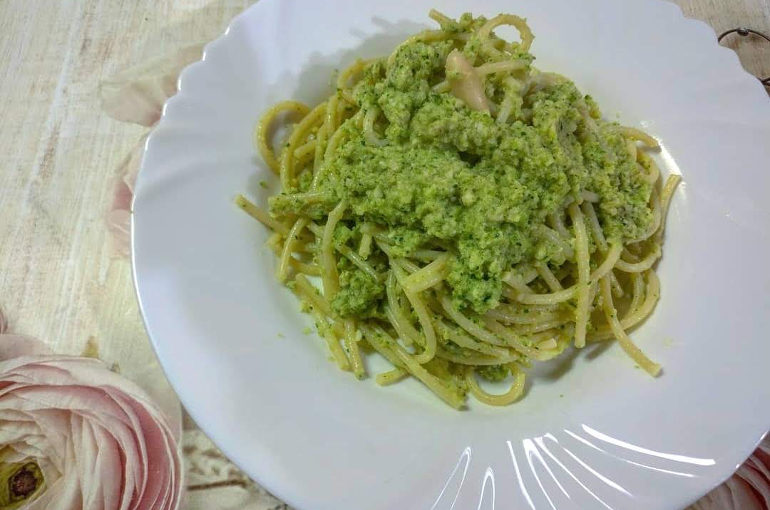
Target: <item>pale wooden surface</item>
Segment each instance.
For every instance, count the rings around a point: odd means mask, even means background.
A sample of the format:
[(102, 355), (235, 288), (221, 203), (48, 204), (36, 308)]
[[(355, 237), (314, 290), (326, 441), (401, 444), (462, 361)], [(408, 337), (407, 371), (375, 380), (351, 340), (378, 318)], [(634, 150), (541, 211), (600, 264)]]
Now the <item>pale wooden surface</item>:
[(217, 37), (229, 20), (249, 3), (244, 0), (0, 0), (0, 233), (0, 303), (14, 331), (41, 337), (61, 352), (80, 353), (90, 336), (97, 340), (103, 358), (118, 362), (127, 374), (142, 370), (148, 362), (154, 362), (138, 313), (128, 261), (113, 257), (104, 220), (111, 203), (119, 164), (146, 129), (110, 119), (101, 111), (97, 92), (100, 81), (144, 59)]
[[(12, 331), (39, 336), (60, 352), (80, 353), (91, 336), (97, 341), (103, 359), (118, 362), (126, 375), (158, 371), (138, 313), (128, 261), (113, 256), (103, 218), (111, 205), (118, 165), (146, 129), (112, 120), (101, 113), (97, 92), (100, 81), (143, 60), (216, 37), (225, 28), (227, 22), (250, 2), (241, 0), (0, 0), (0, 305), (10, 320)], [(678, 0), (686, 15), (708, 21), (718, 32), (744, 25), (770, 34), (770, 0)], [(770, 77), (770, 42), (733, 35), (724, 44), (737, 50), (745, 67), (754, 74)]]

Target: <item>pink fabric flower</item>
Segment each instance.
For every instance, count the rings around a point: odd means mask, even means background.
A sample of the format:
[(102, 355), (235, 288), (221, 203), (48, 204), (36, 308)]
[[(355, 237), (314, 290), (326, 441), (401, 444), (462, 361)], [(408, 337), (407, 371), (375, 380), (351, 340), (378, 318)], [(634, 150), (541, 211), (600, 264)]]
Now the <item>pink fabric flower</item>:
[(170, 426), (178, 407), (166, 414), (138, 386), (113, 372), (102, 362), (96, 359), (52, 354), (44, 344), (32, 338), (0, 333), (0, 474), (0, 497), (0, 508), (39, 510), (177, 510), (183, 487), (179, 427)]
[(732, 477), (691, 506), (689, 510), (770, 510), (770, 437), (766, 437), (753, 454), (736, 472)]
[(185, 47), (170, 55), (150, 60), (124, 71), (101, 83), (100, 90), (100, 97), (103, 110), (116, 120), (134, 123), (149, 127), (153, 125), (159, 120), (165, 101), (176, 93), (178, 75), (187, 65), (200, 59), (202, 54), (202, 45), (197, 44)]
[(134, 185), (141, 162), (146, 136), (142, 138), (120, 165), (119, 170), (121, 177), (115, 188), (112, 208), (107, 215), (107, 226), (112, 235), (113, 247), (116, 253), (122, 256), (128, 256), (130, 252), (130, 237), (131, 207)]

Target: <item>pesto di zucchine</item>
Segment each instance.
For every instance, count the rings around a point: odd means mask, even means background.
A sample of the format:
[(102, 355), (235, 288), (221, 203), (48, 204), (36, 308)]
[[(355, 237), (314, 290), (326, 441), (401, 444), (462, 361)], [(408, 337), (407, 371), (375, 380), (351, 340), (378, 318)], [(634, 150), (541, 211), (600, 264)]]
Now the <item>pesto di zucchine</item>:
[[(552, 359), (573, 344), (617, 339), (636, 364), (655, 376), (661, 369), (635, 346), (626, 333), (652, 312), (660, 293), (653, 266), (660, 257), (665, 211), (679, 178), (670, 176), (662, 187), (659, 170), (647, 152), (658, 143), (643, 132), (603, 120), (596, 102), (563, 76), (536, 70), (529, 50), (533, 37), (523, 18), (504, 14), (488, 19), (465, 14), (455, 21), (433, 10), (430, 15), (441, 27), (409, 37), (389, 57), (357, 62), (338, 75), (336, 92), (314, 109), (294, 101), (281, 102), (268, 110), (258, 125), (255, 138), (264, 160), (280, 177), (282, 191), (271, 198), (266, 212), (239, 195), (236, 203), (274, 232), (268, 242), (278, 256), (277, 274), (301, 299), (338, 365), (361, 378), (367, 376), (362, 355), (374, 350), (391, 362), (394, 368), (375, 377), (382, 386), (412, 375), (450, 405), (463, 408), (468, 393), (486, 404), (506, 405), (523, 395), (525, 369), (534, 362)], [(278, 148), (271, 144), (278, 119), (297, 120)], [(482, 389), (476, 376), (493, 381), (510, 380), (510, 389), (499, 394)], [(493, 29), (508, 24), (519, 30), (521, 41), (511, 43), (496, 36)]]

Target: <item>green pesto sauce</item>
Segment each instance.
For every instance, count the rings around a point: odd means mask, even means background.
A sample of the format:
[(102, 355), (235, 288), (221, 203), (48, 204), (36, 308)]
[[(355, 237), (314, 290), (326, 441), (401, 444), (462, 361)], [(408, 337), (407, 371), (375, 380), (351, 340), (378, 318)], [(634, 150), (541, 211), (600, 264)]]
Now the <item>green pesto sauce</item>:
[[(621, 241), (636, 238), (653, 220), (648, 202), (652, 186), (642, 180), (616, 124), (603, 121), (594, 102), (580, 93), (571, 81), (565, 80), (526, 94), (505, 125), (499, 125), (490, 114), (472, 110), (451, 94), (433, 92), (432, 87), (444, 79), (445, 61), (451, 45), (415, 43), (400, 47), (391, 66), (383, 60), (369, 66), (354, 92), (361, 110), (380, 109), (375, 130), (385, 145), (368, 144), (360, 125), (349, 119), (342, 125), (346, 137), (324, 169), (319, 189), (329, 197), (326, 202), (313, 205), (320, 218), (344, 198), (349, 205), (345, 220), (340, 223), (342, 243), (360, 236), (355, 225), (365, 222), (387, 227), (395, 256), (407, 255), (428, 243), (441, 245), (452, 253), (447, 280), (456, 306), (481, 313), (499, 304), (503, 274), (517, 263), (541, 261), (563, 264), (563, 253), (540, 235), (536, 226), (544, 223), (548, 214), (562, 211), (566, 201), (586, 189), (600, 196), (597, 212), (607, 239)], [(380, 314), (385, 287), (340, 257), (340, 291), (331, 304), (340, 315), (371, 316)], [(278, 197), (270, 204), (274, 211), (292, 210), (291, 201)], [(375, 250), (368, 261), (386, 268), (384, 256)], [(477, 59), (472, 40), (463, 51), (472, 62)], [(586, 125), (585, 104), (598, 130), (589, 130)], [(310, 184), (300, 182), (298, 190), (303, 192)]]
[(476, 368), (476, 374), (487, 380), (494, 382), (499, 382), (504, 380), (508, 375), (510, 371), (507, 366), (501, 365), (492, 365), (488, 366), (484, 366)]

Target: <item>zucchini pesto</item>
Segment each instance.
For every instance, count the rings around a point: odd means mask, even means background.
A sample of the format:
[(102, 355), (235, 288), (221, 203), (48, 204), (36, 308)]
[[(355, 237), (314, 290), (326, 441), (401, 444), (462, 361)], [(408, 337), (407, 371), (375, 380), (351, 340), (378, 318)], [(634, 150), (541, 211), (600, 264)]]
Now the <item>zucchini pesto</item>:
[[(563, 76), (534, 69), (529, 51), (533, 36), (522, 17), (502, 14), (490, 19), (463, 14), (458, 21), (431, 10), (439, 29), (421, 32), (402, 43), (389, 57), (356, 63), (338, 75), (336, 93), (313, 109), (292, 100), (276, 104), (261, 119), (254, 137), (264, 160), (280, 177), (282, 191), (269, 199), (269, 213), (239, 195), (237, 204), (273, 231), (268, 243), (279, 257), (277, 276), (299, 296), (338, 365), (361, 378), (366, 375), (362, 354), (377, 350), (394, 368), (375, 377), (382, 386), (412, 375), (453, 407), (463, 408), (468, 393), (486, 404), (503, 405), (516, 401), (524, 392), (524, 370), (534, 362), (552, 359), (573, 344), (580, 349), (590, 342), (617, 339), (635, 363), (654, 376), (661, 370), (632, 343), (626, 331), (641, 323), (653, 310), (659, 295), (659, 283), (653, 267), (660, 256), (665, 212), (679, 177), (671, 176), (661, 188), (660, 172), (645, 150), (657, 148), (657, 142), (643, 132), (603, 120), (597, 104)], [(277, 152), (271, 144), (279, 119), (298, 119)], [(493, 34), (499, 25), (513, 25), (520, 33), (521, 42), (507, 42)], [(492, 381), (510, 380), (510, 389), (500, 394), (481, 388), (477, 376)], [(320, 290), (310, 282), (320, 276)]]

